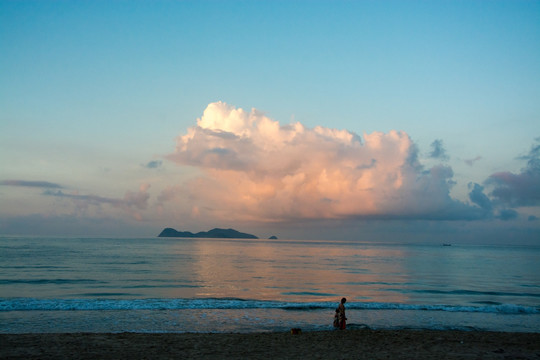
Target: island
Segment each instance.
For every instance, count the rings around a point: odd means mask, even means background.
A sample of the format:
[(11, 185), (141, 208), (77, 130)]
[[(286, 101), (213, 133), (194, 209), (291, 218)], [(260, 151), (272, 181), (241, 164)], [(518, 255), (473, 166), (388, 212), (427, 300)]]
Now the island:
[(165, 228), (157, 237), (169, 237), (192, 238), (223, 238), (246, 239), (258, 239), (258, 237), (254, 235), (240, 232), (236, 230), (232, 229), (225, 229), (215, 228), (211, 230), (206, 232), (202, 232), (194, 233), (187, 231), (178, 231), (172, 228)]

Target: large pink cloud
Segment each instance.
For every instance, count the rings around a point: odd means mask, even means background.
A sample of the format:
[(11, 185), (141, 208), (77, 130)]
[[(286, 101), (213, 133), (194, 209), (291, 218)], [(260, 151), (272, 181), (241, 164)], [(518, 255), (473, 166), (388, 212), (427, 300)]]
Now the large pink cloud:
[(186, 134), (178, 137), (175, 151), (167, 157), (178, 164), (198, 168), (201, 174), (186, 183), (164, 190), (159, 198), (162, 202), (176, 198), (183, 204), (189, 204), (192, 216), (207, 216), (231, 220), (282, 221), (298, 219), (335, 219), (357, 217), (419, 218), (469, 218), (475, 209), (450, 198), (449, 193), (453, 175), (452, 169), (446, 166), (438, 166), (428, 170), (423, 169), (416, 159), (416, 148), (410, 137), (403, 131), (376, 132), (359, 136), (352, 132), (319, 126), (308, 128), (299, 123), (283, 125), (256, 110), (246, 111), (221, 102), (210, 103), (195, 126), (189, 128)]

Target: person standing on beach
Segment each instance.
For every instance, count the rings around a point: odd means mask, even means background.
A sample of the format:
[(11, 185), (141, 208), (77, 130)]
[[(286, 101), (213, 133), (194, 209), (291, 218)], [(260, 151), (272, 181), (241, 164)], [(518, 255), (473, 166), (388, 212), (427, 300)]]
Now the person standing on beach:
[(345, 313), (345, 308), (344, 304), (347, 302), (346, 298), (342, 298), (340, 303), (337, 309), (338, 315), (337, 313), (338, 317), (339, 329), (344, 330), (346, 327), (346, 321), (347, 319)]

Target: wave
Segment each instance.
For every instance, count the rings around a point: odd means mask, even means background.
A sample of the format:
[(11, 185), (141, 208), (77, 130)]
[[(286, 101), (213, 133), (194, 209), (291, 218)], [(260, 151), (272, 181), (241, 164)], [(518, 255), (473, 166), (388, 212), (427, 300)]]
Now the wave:
[(401, 289), (398, 290), (394, 289), (387, 289), (390, 291), (395, 291), (403, 293), (421, 293), (441, 295), (471, 295), (476, 296), (480, 295), (495, 296), (503, 296), (526, 297), (540, 297), (540, 293), (521, 293), (511, 292), (489, 291), (459, 290), (441, 290), (431, 289), (427, 290), (423, 289), (422, 290), (418, 289), (405, 290)]
[(12, 280), (0, 279), (0, 285), (4, 285), (23, 284), (32, 285), (53, 284), (100, 284), (105, 282), (91, 279), (64, 279), (58, 278), (60, 279), (16, 279)]
[[(302, 311), (325, 310), (333, 311), (337, 304), (333, 302), (308, 302), (304, 303), (294, 302), (270, 301), (221, 298), (185, 299), (48, 299), (26, 298), (0, 298), (0, 312), (13, 311), (83, 311), (106, 310), (169, 310), (198, 309), (221, 309), (225, 310), (246, 309), (281, 309), (285, 311)], [(535, 307), (512, 304), (485, 304), (481, 306), (413, 304), (364, 302), (347, 302), (347, 310), (386, 310), (462, 312), (512, 314), (540, 314), (540, 307)]]

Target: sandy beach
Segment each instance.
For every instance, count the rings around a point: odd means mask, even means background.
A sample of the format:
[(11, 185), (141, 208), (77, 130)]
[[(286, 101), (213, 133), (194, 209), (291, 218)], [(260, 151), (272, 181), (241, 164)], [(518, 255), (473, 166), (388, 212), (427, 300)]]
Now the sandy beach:
[(343, 331), (304, 332), (299, 334), (284, 333), (212, 334), (170, 333), (158, 334), (124, 333), (115, 334), (103, 333), (31, 334), (0, 334), (0, 359), (184, 359), (188, 358), (207, 359), (239, 359), (243, 358), (256, 359), (408, 359), (540, 359), (540, 333), (519, 333), (409, 330), (347, 330)]

